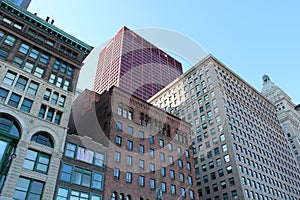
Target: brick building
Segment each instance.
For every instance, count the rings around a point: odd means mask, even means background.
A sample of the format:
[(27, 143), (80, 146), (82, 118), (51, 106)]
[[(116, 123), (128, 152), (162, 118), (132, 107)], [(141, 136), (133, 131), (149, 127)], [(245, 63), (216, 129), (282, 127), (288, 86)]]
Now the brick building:
[(117, 87), (113, 87), (108, 91), (102, 93), (102, 95), (86, 90), (75, 100), (72, 109), (72, 116), (70, 122), (70, 131), (80, 135), (84, 135), (92, 138), (95, 142), (102, 143), (108, 148), (106, 163), (104, 189), (104, 199), (136, 199), (140, 200), (153, 199), (160, 199), (160, 194), (162, 194), (162, 199), (178, 199), (179, 197), (187, 199), (198, 199), (195, 179), (194, 162), (190, 145), (190, 125), (167, 113), (158, 109), (138, 98), (133, 96)]
[(0, 199), (51, 199), (54, 195), (56, 179), (63, 151), (72, 101), (83, 60), (93, 48), (70, 35), (48, 22), (12, 3), (7, 1), (0, 1), (0, 8), (0, 124)]

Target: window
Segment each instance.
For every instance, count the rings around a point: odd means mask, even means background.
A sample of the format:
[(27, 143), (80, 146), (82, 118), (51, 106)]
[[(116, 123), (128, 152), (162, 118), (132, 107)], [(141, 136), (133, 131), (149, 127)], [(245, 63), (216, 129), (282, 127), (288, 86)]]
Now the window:
[(13, 46), (15, 42), (15, 40), (16, 40), (13, 36), (7, 35), (5, 41), (4, 39), (4, 44), (5, 44), (9, 46)]
[(164, 146), (164, 140), (160, 139), (159, 142), (160, 147), (163, 148)]
[(150, 144), (154, 144), (154, 136), (151, 135), (149, 138), (149, 142)]
[(31, 81), (27, 90), (27, 93), (34, 96), (36, 95), (39, 85), (39, 84), (33, 81)]
[(143, 145), (139, 145), (139, 151), (142, 155), (144, 152), (144, 146)]
[(68, 143), (66, 143), (65, 156), (72, 158), (76, 157), (75, 156), (76, 145), (71, 143), (66, 142)]
[(144, 169), (144, 160), (139, 160), (139, 167), (142, 169)]
[(170, 177), (171, 179), (175, 179), (175, 174), (174, 170), (170, 170)]
[(63, 89), (67, 91), (69, 90), (70, 82), (69, 80), (65, 80), (64, 82)]
[(165, 154), (161, 152), (160, 153), (160, 158), (161, 162), (165, 162)]
[(32, 150), (28, 149), (26, 154), (24, 163), (23, 164), (23, 168), (25, 168), (34, 171), (40, 172), (45, 174), (47, 173), (50, 160), (50, 156), (46, 154)]
[(56, 82), (56, 86), (59, 87), (63, 86), (62, 85), (63, 78), (62, 77), (58, 77)]
[(117, 122), (117, 131), (122, 131), (122, 123), (121, 122)]
[(51, 74), (49, 79), (49, 83), (50, 83), (54, 84), (56, 79), (56, 74)]
[(169, 162), (172, 166), (174, 164), (174, 160), (172, 156), (169, 156)]
[(47, 133), (43, 132), (39, 132), (39, 133), (34, 134), (31, 139), (31, 141), (33, 141), (39, 144), (47, 146), (53, 148), (54, 146), (53, 140), (50, 137)]
[(155, 180), (154, 179), (150, 179), (150, 189), (155, 189)]
[(119, 152), (115, 152), (115, 160), (116, 162), (120, 162), (121, 158), (121, 153)]
[(35, 70), (33, 74), (38, 77), (41, 78), (42, 78), (44, 73), (44, 69), (38, 66), (35, 68)]
[(143, 187), (145, 186), (145, 177), (143, 176), (139, 176), (139, 185)]
[(15, 87), (18, 88), (23, 91), (25, 88), (27, 84), (28, 80), (28, 79), (22, 76), (21, 75), (18, 79), (16, 84)]
[(2, 88), (0, 88), (0, 102), (4, 102), (7, 96), (9, 91)]
[(30, 57), (34, 59), (38, 59), (37, 58), (40, 53), (39, 50), (32, 48), (29, 54)]
[(122, 137), (121, 137), (117, 135), (116, 138), (116, 145), (121, 146), (122, 142)]
[(224, 159), (226, 163), (230, 162), (230, 158), (229, 155), (225, 155), (224, 158)]
[(172, 195), (176, 195), (176, 186), (175, 185), (171, 185), (171, 193)]
[(181, 186), (181, 196), (184, 197), (185, 197), (185, 188), (182, 188)]
[(132, 173), (130, 172), (126, 172), (126, 182), (128, 183), (132, 183)]
[(194, 199), (194, 191), (193, 190), (189, 190), (189, 194), (191, 199)]
[(105, 155), (101, 153), (97, 152), (95, 153), (94, 164), (97, 166), (104, 167)]
[(127, 165), (132, 166), (132, 156), (127, 156)]
[(161, 176), (165, 177), (166, 175), (166, 171), (165, 167), (161, 167), (160, 172), (161, 170)]
[(45, 105), (41, 105), (40, 110), (38, 115), (40, 118), (44, 118), (46, 110), (46, 106)]
[(166, 192), (166, 183), (164, 182), (161, 183), (161, 188), (162, 192)]
[(54, 109), (53, 108), (49, 108), (46, 116), (46, 120), (52, 122), (52, 121), (54, 114)]
[(26, 98), (25, 97), (23, 101), (20, 109), (25, 112), (29, 113), (31, 109), (33, 102), (33, 101)]
[(57, 92), (53, 92), (52, 96), (51, 101), (52, 104), (56, 105), (58, 98), (58, 93)]
[(120, 169), (116, 168), (114, 168), (114, 172), (113, 175), (114, 173), (114, 178), (115, 178), (119, 179), (120, 173)]
[(185, 174), (181, 173), (180, 172), (179, 177), (180, 182), (184, 182), (184, 175)]
[(44, 183), (42, 182), (31, 179), (20, 177), (17, 184), (14, 194), (13, 198), (16, 199), (41, 199), (43, 191)]
[(16, 74), (9, 71), (8, 71), (5, 76), (3, 80), (3, 83), (10, 85), (12, 85), (16, 77)]
[(30, 62), (25, 62), (24, 67), (23, 65), (23, 70), (27, 72), (31, 73), (34, 67), (34, 64)]
[(60, 107), (64, 107), (66, 98), (64, 95), (61, 95), (59, 99), (59, 103), (58, 104)]
[(28, 53), (29, 47), (29, 46), (23, 43), (20, 45), (20, 47), (18, 51), (26, 55)]
[(133, 127), (129, 126), (128, 127), (128, 133), (129, 135), (133, 135)]
[(180, 159), (178, 159), (178, 164), (179, 168), (183, 168), (183, 161)]
[(62, 112), (57, 111), (55, 115), (54, 122), (56, 124), (60, 124), (60, 121), (62, 116)]
[(132, 151), (133, 147), (133, 142), (129, 140), (127, 142), (127, 149), (131, 151)]
[(154, 158), (154, 149), (150, 148), (149, 150), (149, 154), (150, 158)]
[[(9, 54), (8, 51), (6, 51), (2, 49), (0, 49), (0, 59), (3, 60), (7, 60), (8, 54)], [(0, 34), (1, 34), (1, 33), (0, 32)], [(0, 38), (0, 40), (1, 40), (1, 39)]]
[(14, 93), (12, 93), (12, 96), (11, 94), (10, 98), (8, 102), (8, 105), (12, 106), (16, 108), (18, 107), (21, 97), (21, 96)]
[(48, 64), (49, 57), (50, 56), (42, 53), (40, 57), (39, 61), (44, 64)]
[(144, 140), (144, 132), (140, 131), (139, 132), (139, 138), (142, 140)]

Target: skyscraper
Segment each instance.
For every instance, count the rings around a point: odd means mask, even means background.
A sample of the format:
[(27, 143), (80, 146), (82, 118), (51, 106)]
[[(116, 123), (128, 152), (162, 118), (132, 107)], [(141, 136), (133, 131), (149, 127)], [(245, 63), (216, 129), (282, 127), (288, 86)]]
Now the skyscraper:
[(263, 83), (262, 94), (273, 103), (276, 107), (278, 117), (283, 128), (287, 138), (290, 144), (292, 151), (296, 158), (298, 163), (298, 167), (300, 168), (300, 112), (292, 101), (290, 97), (280, 88), (273, 83), (267, 75), (263, 75)]
[(150, 99), (149, 102), (192, 124), (191, 136), (193, 145), (198, 189), (200, 199), (295, 199), (299, 199), (300, 193), (300, 172), (287, 140), (276, 115), (276, 107), (266, 99), (257, 91), (236, 74), (214, 57), (209, 55), (193, 67), (177, 80), (172, 83)]
[(76, 88), (78, 75), (83, 64), (83, 60), (93, 48), (42, 19), (12, 3), (1, 0), (0, 5), (0, 191), (0, 199), (53, 199), (56, 179), (59, 168), (66, 136), (72, 101)]
[(25, 9), (27, 9), (29, 6), (31, 2), (31, 0), (7, 0), (5, 1), (9, 1)]
[(94, 91), (101, 93), (106, 90), (108, 90), (111, 86), (115, 85), (144, 100), (148, 99), (182, 74), (182, 64), (166, 53), (159, 49), (149, 42), (126, 27), (122, 27), (120, 30), (100, 53), (98, 63), (94, 84)]

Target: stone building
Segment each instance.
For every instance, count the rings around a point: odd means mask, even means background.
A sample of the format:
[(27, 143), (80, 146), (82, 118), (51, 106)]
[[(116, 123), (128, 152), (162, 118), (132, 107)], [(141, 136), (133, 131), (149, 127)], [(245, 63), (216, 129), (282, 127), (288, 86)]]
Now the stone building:
[(83, 60), (93, 48), (44, 20), (12, 3), (5, 1), (0, 1), (0, 8), (0, 124), (0, 199), (51, 199), (54, 195), (56, 179), (64, 147), (72, 101)]
[(276, 115), (276, 107), (240, 77), (213, 56), (209, 55), (198, 63), (177, 80), (173, 82), (148, 101), (153, 104), (192, 124), (191, 134), (194, 152), (197, 182), (200, 199), (263, 199), (267, 200), (276, 199), (299, 199), (300, 193), (300, 172), (287, 140)]
[(293, 153), (297, 160), (298, 164), (298, 168), (300, 169), (300, 112), (296, 105), (292, 101), (290, 97), (280, 88), (273, 83), (267, 75), (263, 75), (263, 83), (262, 94), (273, 103), (276, 107), (277, 115), (283, 129), (290, 144)]
[(107, 149), (103, 200), (120, 199), (132, 200), (173, 199), (183, 198), (188, 199), (198, 199), (195, 176), (193, 155), (190, 146), (191, 142), (189, 138), (190, 125), (138, 98), (133, 96), (119, 88), (114, 86), (110, 90), (100, 94), (86, 90), (75, 100), (72, 109), (72, 113), (69, 127), (71, 132), (80, 136), (84, 135), (91, 138), (98, 143), (102, 143)]

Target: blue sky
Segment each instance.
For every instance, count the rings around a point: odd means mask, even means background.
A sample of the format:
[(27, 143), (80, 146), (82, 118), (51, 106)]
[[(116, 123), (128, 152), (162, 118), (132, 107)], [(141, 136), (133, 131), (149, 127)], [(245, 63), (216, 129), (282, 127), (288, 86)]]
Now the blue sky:
[(55, 25), (78, 38), (91, 45), (97, 47), (110, 38), (124, 25), (131, 29), (152, 28), (158, 28), (172, 30), (186, 36), (198, 43), (209, 53), (215, 56), (255, 88), (260, 91), (262, 87), (262, 76), (267, 73), (273, 82), (278, 85), (291, 96), (294, 103), (299, 104), (300, 100), (299, 90), (300, 82), (300, 61), (299, 57), (300, 49), (300, 1), (294, 0), (288, 1), (270, 0), (262, 1), (254, 0), (250, 1), (234, 0), (185, 1), (173, 0), (153, 1), (140, 0), (114, 1), (92, 0), (81, 1), (77, 0), (33, 0), (28, 11), (37, 12), (42, 19), (48, 16), (55, 21)]

